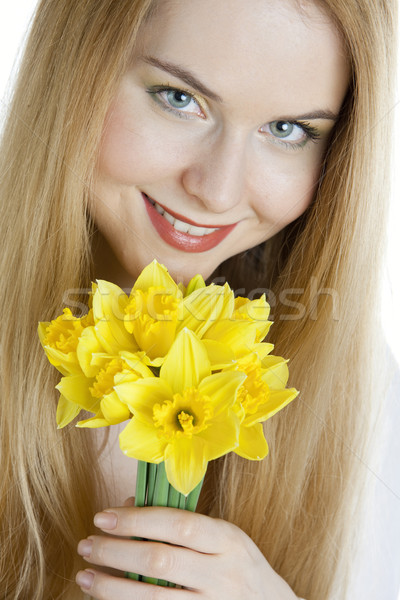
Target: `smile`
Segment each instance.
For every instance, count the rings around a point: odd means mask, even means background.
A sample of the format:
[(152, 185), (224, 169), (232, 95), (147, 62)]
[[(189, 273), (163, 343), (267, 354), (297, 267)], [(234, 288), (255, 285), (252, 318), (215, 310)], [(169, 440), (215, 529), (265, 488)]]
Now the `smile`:
[(212, 228), (196, 226), (184, 221), (180, 220), (169, 213), (156, 202), (147, 196), (147, 198), (151, 204), (155, 207), (158, 213), (162, 216), (173, 226), (175, 230), (195, 236), (199, 236), (199, 237), (213, 233), (220, 228)]
[(186, 252), (203, 252), (211, 249), (218, 245), (233, 229), (237, 223), (219, 227), (208, 227), (180, 218), (176, 214), (172, 214), (147, 195), (142, 193), (148, 215), (152, 224), (162, 239), (169, 245)]

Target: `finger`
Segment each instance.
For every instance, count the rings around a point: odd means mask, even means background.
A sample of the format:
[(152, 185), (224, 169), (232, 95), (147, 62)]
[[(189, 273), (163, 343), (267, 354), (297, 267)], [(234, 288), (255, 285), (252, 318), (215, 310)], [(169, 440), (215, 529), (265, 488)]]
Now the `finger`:
[(79, 571), (76, 577), (76, 582), (83, 592), (88, 594), (96, 600), (123, 600), (154, 600), (194, 600), (194, 592), (187, 590), (163, 587), (159, 587), (154, 585), (123, 578), (117, 578), (91, 569), (84, 571)]
[[(119, 538), (99, 536), (90, 536), (89, 538), (80, 542), (78, 546), (78, 553), (91, 563), (100, 566), (110, 567), (121, 571), (134, 572), (149, 577), (167, 580), (191, 589), (199, 589), (204, 586), (204, 581), (210, 580), (210, 555), (198, 553), (188, 549), (157, 542), (127, 540)], [(215, 561), (212, 565), (215, 569)]]
[(235, 542), (244, 535), (239, 528), (222, 520), (183, 510), (163, 507), (156, 507), (128, 508), (121, 508), (109, 509), (95, 516), (94, 522), (97, 527), (118, 536), (127, 537), (135, 537), (158, 540), (179, 546), (183, 546), (199, 552), (210, 554), (218, 554), (230, 549)]

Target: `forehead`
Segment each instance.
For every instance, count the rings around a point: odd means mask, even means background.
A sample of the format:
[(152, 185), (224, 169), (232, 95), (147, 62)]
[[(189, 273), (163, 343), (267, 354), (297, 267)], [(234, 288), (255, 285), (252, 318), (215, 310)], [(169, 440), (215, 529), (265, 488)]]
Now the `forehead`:
[[(288, 0), (163, 0), (142, 32), (140, 50), (144, 54), (149, 54), (189, 69), (228, 102), (233, 94), (236, 99), (245, 98), (250, 102), (249, 89), (253, 96), (271, 94), (275, 101), (285, 101), (286, 108), (290, 111), (292, 107), (301, 110), (296, 100), (301, 100), (308, 105), (303, 108), (308, 111), (313, 98), (333, 109), (339, 109), (348, 80), (348, 67), (343, 42), (334, 25), (320, 7), (312, 2)], [(302, 99), (298, 97), (301, 90)]]

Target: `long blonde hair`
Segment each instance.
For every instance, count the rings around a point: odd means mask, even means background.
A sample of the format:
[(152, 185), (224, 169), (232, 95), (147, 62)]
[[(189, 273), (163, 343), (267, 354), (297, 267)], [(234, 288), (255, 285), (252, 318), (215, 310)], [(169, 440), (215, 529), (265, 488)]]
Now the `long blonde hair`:
[[(395, 13), (394, 0), (331, 0), (320, 3), (341, 30), (352, 65), (352, 82), (324, 164), (324, 171), (314, 202), (305, 214), (268, 244), (230, 260), (218, 270), (236, 287), (268, 287), (273, 298), (274, 325), (270, 337), (276, 346), (275, 353), (291, 357), (291, 380), (302, 392), (298, 400), (265, 425), (271, 455), (260, 463), (250, 463), (232, 455), (210, 465), (201, 506), (202, 511), (230, 520), (244, 529), (256, 541), (268, 560), (298, 594), (310, 600), (345, 598), (346, 559), (353, 530), (351, 525), (364, 477), (360, 467), (373, 414), (371, 354), (378, 271), (380, 266), (387, 190), (390, 121), (387, 117), (392, 96)], [(76, 542), (90, 532), (94, 512), (100, 507), (96, 496), (100, 474), (86, 430), (55, 430), (56, 378), (39, 348), (36, 332), (37, 321), (56, 317), (62, 310), (66, 290), (88, 288), (91, 277), (91, 226), (87, 208), (104, 119), (119, 80), (130, 58), (137, 31), (156, 3), (151, 0), (71, 0), (67, 2), (42, 1), (38, 7), (4, 131), (0, 163), (2, 253), (1, 318), (1, 485), (0, 596), (6, 599), (73, 597)]]

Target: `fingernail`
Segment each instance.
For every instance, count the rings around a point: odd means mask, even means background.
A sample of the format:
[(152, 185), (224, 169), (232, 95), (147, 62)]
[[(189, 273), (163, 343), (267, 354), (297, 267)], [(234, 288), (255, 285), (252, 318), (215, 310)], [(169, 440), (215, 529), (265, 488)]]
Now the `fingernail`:
[(85, 589), (89, 590), (91, 588), (93, 581), (94, 577), (94, 573), (90, 571), (79, 571), (76, 576), (76, 581), (77, 585), (84, 589)]
[(84, 539), (86, 540), (81, 540), (78, 545), (77, 551), (81, 556), (85, 557), (89, 557), (91, 553), (93, 544), (93, 541), (89, 539)]
[(102, 512), (96, 514), (94, 518), (94, 524), (98, 527), (104, 529), (115, 529), (117, 525), (117, 515), (112, 512)]
[(131, 507), (135, 506), (135, 496), (134, 498), (133, 496), (126, 499), (123, 504), (124, 507)]

